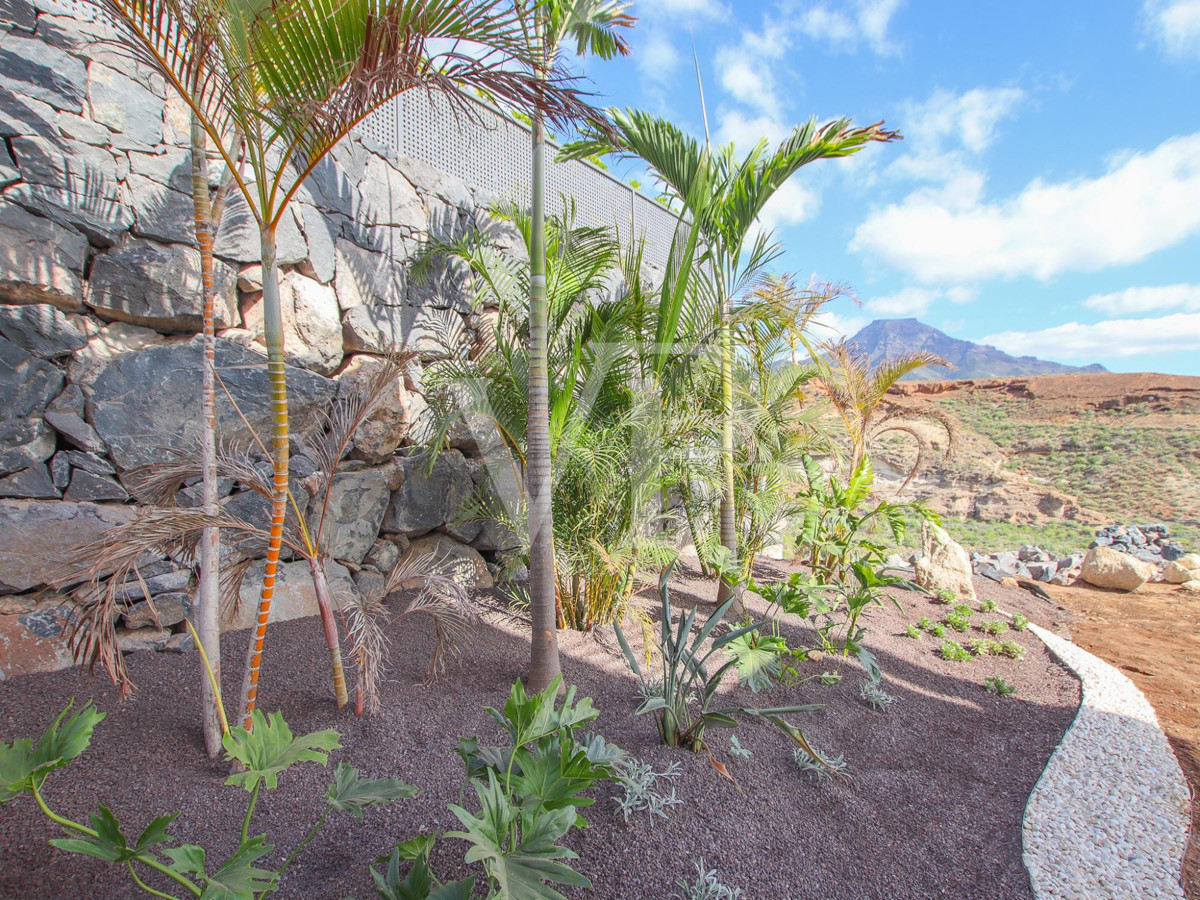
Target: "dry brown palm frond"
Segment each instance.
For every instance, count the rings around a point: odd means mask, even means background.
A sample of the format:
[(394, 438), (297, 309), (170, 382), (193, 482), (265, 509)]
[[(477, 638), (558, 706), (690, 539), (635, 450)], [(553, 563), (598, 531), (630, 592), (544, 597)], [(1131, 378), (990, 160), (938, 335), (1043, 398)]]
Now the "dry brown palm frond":
[(947, 443), (942, 458), (943, 462), (949, 459), (957, 447), (958, 424), (943, 411), (927, 404), (917, 408), (892, 404), (885, 408), (868, 437), (868, 443), (889, 432), (902, 432), (912, 437), (917, 443), (918, 453), (915, 462), (897, 492), (903, 492), (914, 478), (924, 471), (934, 452), (933, 442), (910, 422), (922, 420), (933, 420), (941, 425), (947, 436)]
[(379, 707), (379, 688), (387, 669), (388, 640), (382, 626), (386, 598), (404, 587), (419, 587), (419, 592), (400, 615), (423, 614), (431, 617), (435, 626), (435, 643), (426, 673), (427, 684), (444, 672), (449, 659), (459, 654), (460, 646), (479, 617), (465, 590), (447, 574), (449, 567), (446, 557), (430, 553), (411, 553), (395, 565), (381, 588), (357, 598), (349, 607), (349, 630), (358, 664), (358, 691), (367, 708), (373, 712)]
[[(174, 506), (178, 492), (189, 479), (202, 477), (202, 470), (198, 448), (194, 450), (172, 449), (173, 458), (132, 470), (125, 475), (133, 495), (138, 501), (158, 506)], [(269, 499), (272, 495), (273, 485), (269, 467), (258, 463), (244, 446), (226, 442), (217, 447), (216, 459), (218, 476), (229, 478)]]
[(402, 375), (415, 354), (405, 351), (390, 354), (383, 358), (383, 363), (365, 380), (356, 384), (336, 400), (328, 413), (324, 415), (324, 428), (318, 430), (315, 436), (305, 443), (305, 447), (316, 463), (322, 474), (323, 482), (317, 493), (323, 493), (322, 503), (315, 524), (314, 541), (320, 546), (333, 477), (339, 463), (349, 450), (355, 433), (370, 414), (383, 393)]
[(71, 560), (64, 564), (51, 582), (52, 587), (69, 590), (78, 607), (68, 626), (67, 639), (77, 663), (93, 672), (97, 663), (101, 664), (125, 697), (133, 690), (133, 685), (117, 645), (115, 622), (127, 602), (118, 598), (127, 588), (131, 579), (141, 586), (142, 594), (149, 600), (149, 593), (138, 569), (148, 559), (160, 559), (170, 553), (190, 558), (202, 529), (212, 526), (247, 533), (259, 533), (258, 529), (235, 517), (225, 514), (210, 516), (198, 509), (148, 507), (139, 509), (134, 519), (107, 531), (101, 539), (71, 549)]

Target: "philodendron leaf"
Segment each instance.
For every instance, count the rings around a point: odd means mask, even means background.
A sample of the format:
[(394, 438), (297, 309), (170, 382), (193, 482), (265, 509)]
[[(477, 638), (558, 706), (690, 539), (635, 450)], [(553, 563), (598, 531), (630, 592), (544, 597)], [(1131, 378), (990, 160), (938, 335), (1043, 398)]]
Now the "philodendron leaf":
[(330, 786), (327, 793), (327, 801), (332, 808), (351, 813), (357, 817), (362, 818), (362, 810), (368, 806), (390, 802), (397, 799), (413, 797), (417, 792), (416, 787), (396, 779), (364, 779), (359, 776), (359, 770), (343, 761), (339, 763), (335, 769), (335, 781)]
[(780, 653), (787, 649), (784, 640), (771, 635), (753, 634), (745, 634), (726, 645), (723, 650), (735, 659), (740, 682), (751, 689), (754, 693), (769, 689), (780, 674)]
[(277, 774), (300, 762), (310, 761), (327, 764), (328, 752), (339, 747), (339, 732), (329, 729), (295, 738), (279, 711), (272, 713), (268, 720), (258, 709), (252, 713), (252, 728), (249, 732), (243, 727), (234, 727), (222, 738), (228, 760), (239, 762), (247, 771), (232, 774), (225, 784), (241, 786), (251, 792), (261, 780), (269, 790), (277, 787)]
[(75, 701), (71, 701), (43, 734), (35, 747), (30, 739), (17, 740), (9, 744), (0, 742), (0, 804), (9, 801), (22, 793), (29, 791), (51, 771), (67, 764), (81, 754), (89, 746), (95, 726), (106, 716), (89, 702), (76, 712), (70, 712)]
[[(475, 881), (474, 876), (465, 881), (448, 883), (435, 887), (433, 875), (428, 863), (427, 852), (416, 857), (406, 856), (403, 849), (404, 845), (397, 845), (387, 860), (387, 871), (382, 874), (372, 867), (370, 871), (380, 900), (469, 900)], [(413, 863), (405, 877), (400, 878), (400, 862), (406, 859), (414, 859)]]
[(546, 882), (590, 887), (590, 881), (559, 860), (576, 856), (573, 852), (554, 843), (576, 823), (576, 808), (569, 806), (557, 810), (520, 815), (520, 841), (517, 847), (506, 846), (509, 827), (518, 816), (493, 774), (489, 773), (488, 784), (472, 781), (481, 806), (480, 815), (473, 815), (455, 804), (449, 807), (467, 830), (460, 832), (449, 832), (446, 836), (462, 839), (472, 844), (465, 857), (468, 862), (482, 862), (495, 888), (490, 896), (499, 900), (565, 900), (561, 893), (549, 886)]
[(86, 836), (79, 838), (53, 839), (48, 842), (60, 850), (92, 856), (112, 863), (122, 863), (132, 858), (136, 852), (129, 848), (116, 818), (107, 807), (100, 805), (98, 811), (89, 815), (92, 829), (96, 832), (96, 837)]
[(258, 893), (271, 889), (276, 885), (279, 876), (276, 872), (256, 867), (255, 863), (274, 849), (273, 845), (266, 843), (266, 835), (260, 835), (247, 839), (215, 873), (203, 875), (205, 886), (200, 900), (253, 900)]

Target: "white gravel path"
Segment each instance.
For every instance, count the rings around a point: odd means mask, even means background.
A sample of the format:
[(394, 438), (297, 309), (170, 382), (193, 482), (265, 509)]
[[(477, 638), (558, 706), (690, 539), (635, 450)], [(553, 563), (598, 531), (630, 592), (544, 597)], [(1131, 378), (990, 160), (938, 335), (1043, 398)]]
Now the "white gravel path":
[(1077, 717), (1050, 760), (1028, 801), (1023, 824), (1024, 859), (1036, 899), (1044, 900), (1182, 900), (1181, 870), (1189, 826), (1189, 794), (1185, 777), (1146, 697), (1122, 672), (1069, 641), (1032, 624), (1028, 626), (1082, 682), (1082, 701)]

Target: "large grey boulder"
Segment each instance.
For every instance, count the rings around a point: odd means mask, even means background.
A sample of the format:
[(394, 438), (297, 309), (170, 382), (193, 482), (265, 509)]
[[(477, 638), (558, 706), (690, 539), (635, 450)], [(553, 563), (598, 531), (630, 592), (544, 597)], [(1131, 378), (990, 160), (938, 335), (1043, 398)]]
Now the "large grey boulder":
[(157, 147), (163, 141), (163, 118), (165, 110), (165, 99), (151, 91), (140, 81), (130, 77), (126, 73), (102, 64), (93, 59), (88, 68), (88, 105), (93, 120), (106, 126), (113, 132), (115, 145), (125, 149), (132, 147)]
[(969, 556), (964, 548), (953, 540), (945, 530), (930, 521), (922, 524), (922, 556), (914, 561), (914, 581), (927, 590), (935, 592), (945, 590), (950, 591), (962, 601), (972, 603), (977, 601), (972, 578), (972, 567)]
[(0, 300), (11, 303), (48, 303), (67, 311), (83, 311), (83, 274), (88, 242), (85, 236), (72, 228), (61, 225), (44, 216), (35, 215), (16, 204), (0, 200)]
[[(284, 347), (288, 362), (329, 376), (340, 367), (343, 356), (342, 328), (334, 289), (295, 271), (284, 274), (280, 281), (280, 304), (284, 333)], [(244, 310), (245, 325), (259, 343), (264, 343), (263, 302), (261, 297)]]
[[(197, 332), (203, 329), (203, 294), (201, 276), (201, 258), (198, 250), (180, 245), (167, 245), (144, 241), (131, 241), (96, 258), (92, 265), (86, 303), (104, 318), (151, 328), (160, 332)], [(219, 261), (215, 261), (214, 268), (218, 301), (215, 308), (217, 329), (227, 328), (237, 323), (236, 272)]]
[(366, 305), (400, 306), (404, 304), (406, 297), (407, 275), (402, 264), (389, 255), (375, 250), (366, 249), (344, 238), (338, 238), (335, 244), (335, 259), (336, 263), (334, 284), (340, 306), (343, 311)]
[(373, 154), (367, 164), (362, 178), (358, 186), (362, 200), (354, 218), (374, 226), (394, 226), (417, 233), (424, 232), (427, 222), (427, 214), (423, 203), (414, 188), (398, 170), (382, 157)]
[(86, 320), (78, 316), (68, 316), (50, 303), (13, 306), (0, 306), (0, 334), (33, 355), (46, 359), (53, 359), (68, 355), (87, 344)]
[(111, 150), (77, 141), (53, 140), (42, 137), (22, 136), (10, 139), (11, 152), (22, 174), (22, 182), (9, 188), (4, 196), (26, 208), (42, 213), (60, 224), (75, 227), (98, 245), (111, 246), (133, 223), (133, 213), (121, 200), (117, 160)]
[[(400, 375), (382, 391), (354, 434), (352, 457), (376, 464), (389, 460), (408, 434), (416, 415), (413, 393), (406, 388), (404, 376)], [(386, 364), (382, 359), (368, 355), (357, 355), (352, 357), (341, 373), (338, 382), (339, 397), (345, 398), (369, 389), (369, 384)]]
[[(313, 585), (311, 569), (307, 560), (281, 564), (277, 569), (274, 594), (269, 615), (270, 623), (317, 615), (319, 610)], [(252, 627), (256, 622), (264, 572), (263, 565), (255, 565), (244, 579), (236, 608), (228, 611), (222, 621), (222, 630), (234, 630)], [(335, 610), (353, 598), (357, 590), (348, 569), (337, 563), (328, 563), (326, 569)]]
[(1155, 565), (1109, 547), (1099, 546), (1089, 550), (1084, 558), (1080, 574), (1082, 580), (1097, 587), (1126, 591), (1134, 591), (1155, 577), (1157, 570)]
[(60, 501), (0, 500), (0, 590), (23, 591), (46, 584), (64, 572), (64, 563), (73, 562), (72, 551), (101, 538), (111, 528), (131, 520), (134, 514), (132, 508)]
[[(188, 449), (197, 445), (201, 429), (198, 377), (202, 362), (202, 339), (198, 337), (186, 342), (151, 346), (122, 355), (102, 364), (88, 387), (87, 418), (108, 446), (110, 458), (122, 471), (168, 458), (168, 447)], [(268, 442), (272, 418), (268, 373), (264, 356), (227, 340), (216, 340), (216, 364), (221, 379), (260, 438)], [(325, 377), (290, 366), (286, 371), (291, 432), (300, 437), (318, 426), (334, 392), (334, 384)], [(218, 440), (244, 442), (250, 439), (223, 391), (217, 395)]]
[(16, 614), (0, 614), (0, 684), (20, 675), (57, 671), (72, 666), (73, 658), (66, 639), (66, 630), (69, 624), (68, 614), (72, 607), (64, 598), (55, 596), (39, 602), (32, 610)]
[(0, 415), (0, 475), (19, 471), (41, 463), (50, 458), (54, 451), (54, 436), (42, 418), (45, 408), (61, 391), (63, 383), (62, 372), (51, 363), (33, 356), (4, 337), (0, 337)]
[[(83, 61), (38, 37), (9, 33), (0, 44), (0, 91), (9, 91), (19, 97), (25, 97), (44, 102), (57, 110), (78, 113), (82, 112), (87, 88), (87, 71)], [(6, 20), (10, 10), (6, 4), (4, 9)]]
[(389, 480), (390, 466), (334, 474), (324, 526), (325, 548), (331, 558), (356, 565), (361, 564), (378, 536), (381, 524), (390, 499)]
[(31, 499), (57, 499), (61, 494), (45, 464), (38, 463), (0, 479), (0, 497)]
[(407, 306), (359, 305), (346, 311), (342, 320), (345, 351), (385, 354), (403, 351), (415, 353), (423, 360), (443, 358), (469, 347), (473, 338), (467, 333), (462, 317), (449, 310)]
[(382, 526), (383, 532), (413, 536), (421, 535), (454, 521), (459, 517), (474, 491), (470, 468), (460, 452), (451, 450), (439, 454), (430, 472), (424, 457), (410, 458), (402, 461), (404, 480), (402, 485), (391, 498)]
[[(432, 563), (436, 563), (443, 574), (451, 578), (463, 587), (474, 589), (486, 589), (494, 586), (494, 582), (485, 562), (477, 550), (459, 542), (444, 534), (437, 533), (414, 539), (405, 559), (427, 555)], [(413, 586), (405, 583), (404, 587)]]

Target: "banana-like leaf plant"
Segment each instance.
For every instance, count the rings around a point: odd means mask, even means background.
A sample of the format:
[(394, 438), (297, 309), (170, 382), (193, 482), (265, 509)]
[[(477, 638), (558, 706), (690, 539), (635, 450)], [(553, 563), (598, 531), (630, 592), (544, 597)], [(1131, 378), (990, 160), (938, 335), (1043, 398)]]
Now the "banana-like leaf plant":
[[(288, 490), (288, 418), (283, 327), (276, 256), (276, 231), (306, 177), (359, 121), (397, 94), (417, 86), (437, 90), (454, 100), (462, 88), (485, 90), (504, 104), (541, 110), (548, 118), (564, 121), (590, 115), (590, 110), (547, 63), (552, 62), (515, 7), (492, 0), (93, 0), (116, 17), (121, 33), (142, 60), (157, 69), (186, 102), (230, 171), (260, 234), (263, 275), (263, 313), (274, 418), (271, 438), (274, 472), (269, 544), (257, 623), (249, 645), (242, 694), (242, 721), (249, 727), (256, 703), (262, 654), (282, 542)], [(244, 138), (247, 173), (235, 166), (233, 136)]]

